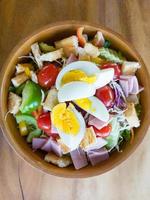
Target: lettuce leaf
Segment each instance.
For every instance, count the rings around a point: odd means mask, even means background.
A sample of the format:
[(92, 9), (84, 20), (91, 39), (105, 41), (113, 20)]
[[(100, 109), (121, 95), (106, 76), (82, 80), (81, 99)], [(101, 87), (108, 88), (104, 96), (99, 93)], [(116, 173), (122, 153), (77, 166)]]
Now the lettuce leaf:
[(122, 56), (121, 52), (118, 52), (112, 49), (103, 47), (99, 49), (99, 54), (100, 52), (99, 56), (106, 59), (106, 60), (118, 63), (123, 63), (123, 62), (125, 59), (126, 58)]
[(125, 141), (129, 141), (131, 137), (131, 131), (127, 129), (121, 132), (121, 136), (123, 137)]

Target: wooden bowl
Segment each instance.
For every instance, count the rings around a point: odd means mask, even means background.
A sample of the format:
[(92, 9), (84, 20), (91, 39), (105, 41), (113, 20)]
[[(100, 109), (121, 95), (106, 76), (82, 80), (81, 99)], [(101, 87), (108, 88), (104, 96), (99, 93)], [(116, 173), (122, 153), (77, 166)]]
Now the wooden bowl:
[[(149, 125), (150, 119), (150, 113), (148, 107), (150, 104), (150, 89), (150, 80), (148, 72), (144, 63), (141, 57), (131, 45), (126, 41), (118, 34), (106, 28), (100, 26), (82, 22), (68, 21), (65, 22), (57, 23), (49, 25), (39, 30), (25, 39), (14, 48), (2, 69), (1, 74), (0, 108), (1, 124), (2, 129), (5, 137), (9, 143), (18, 154), (26, 161), (36, 168), (37, 168), (48, 174), (56, 175), (62, 177), (71, 177), (76, 178), (89, 177), (102, 174), (103, 173), (110, 170), (118, 165), (128, 158), (142, 141), (145, 135)], [(23, 137), (21, 137), (18, 131), (16, 123), (12, 115), (9, 114), (6, 119), (5, 117), (7, 112), (7, 101), (8, 89), (10, 84), (11, 78), (15, 71), (15, 66), (18, 61), (18, 57), (27, 54), (30, 50), (31, 44), (37, 41), (53, 41), (75, 34), (77, 27), (79, 27), (84, 25), (86, 34), (93, 35), (98, 29), (102, 32), (107, 39), (111, 40), (113, 47), (118, 49), (123, 52), (126, 57), (130, 60), (135, 60), (139, 62), (142, 66), (137, 73), (140, 84), (144, 86), (144, 90), (141, 94), (142, 113), (141, 122), (141, 126), (135, 130), (135, 138), (132, 145), (128, 143), (123, 146), (123, 152), (119, 153), (115, 152), (111, 155), (109, 160), (105, 161), (94, 167), (88, 166), (79, 170), (75, 170), (73, 166), (66, 168), (60, 168), (48, 163), (43, 160), (44, 154), (38, 153), (39, 152), (34, 153)]]

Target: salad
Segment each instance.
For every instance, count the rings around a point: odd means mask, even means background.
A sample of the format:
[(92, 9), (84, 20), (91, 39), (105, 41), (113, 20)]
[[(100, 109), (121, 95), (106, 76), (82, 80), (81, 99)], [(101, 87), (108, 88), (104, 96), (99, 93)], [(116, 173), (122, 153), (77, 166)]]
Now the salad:
[(73, 164), (76, 170), (82, 168), (90, 164), (93, 166), (109, 158), (114, 150), (121, 152), (121, 147), (123, 143), (128, 142), (132, 145), (134, 138), (134, 128), (140, 127), (140, 116), (141, 112), (140, 97), (139, 93), (144, 89), (139, 85), (136, 72), (140, 67), (139, 63), (135, 61), (128, 61), (126, 57), (119, 51), (113, 48), (111, 41), (107, 40), (100, 31), (96, 32), (94, 37), (88, 36), (84, 31), (84, 27), (79, 27), (74, 35), (68, 37), (58, 41), (53, 41), (53, 43), (37, 42), (31, 45), (31, 52), (27, 55), (20, 57), (16, 67), (15, 73), (11, 80), (8, 96), (8, 113), (12, 114), (16, 120), (20, 135), (23, 136), (32, 148), (34, 152), (41, 151), (45, 152), (44, 160), (60, 167), (66, 167)]

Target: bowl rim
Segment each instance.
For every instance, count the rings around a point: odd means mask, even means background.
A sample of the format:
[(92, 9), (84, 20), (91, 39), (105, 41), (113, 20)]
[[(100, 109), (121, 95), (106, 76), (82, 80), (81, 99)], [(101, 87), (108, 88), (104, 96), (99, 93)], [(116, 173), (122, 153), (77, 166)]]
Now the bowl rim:
[[(133, 45), (128, 42), (123, 36), (107, 27), (104, 26), (97, 23), (91, 23), (84, 21), (68, 20), (64, 20), (66, 21), (62, 21), (48, 24), (39, 28), (26, 36), (26, 37), (20, 40), (11, 51), (5, 61), (0, 70), (1, 75), (0, 80), (0, 88), (4, 87), (3, 86), (3, 75), (7, 66), (13, 57), (15, 57), (15, 52), (26, 42), (33, 37), (45, 31), (54, 27), (61, 26), (65, 24), (68, 25), (90, 26), (93, 27), (98, 28), (115, 36), (120, 40), (126, 44), (135, 54), (144, 68), (147, 75), (149, 86), (150, 84), (150, 75), (148, 70), (142, 58)], [(131, 150), (120, 159), (104, 170), (100, 172), (94, 170), (89, 173), (91, 174), (81, 175), (83, 174), (77, 175), (79, 176), (72, 174), (71, 176), (70, 174), (66, 176), (62, 173), (58, 172), (56, 173), (50, 170), (49, 170), (39, 163), (36, 162), (31, 159), (22, 151), (20, 151), (21, 149), (20, 147), (16, 145), (11, 137), (7, 132), (4, 121), (4, 118), (0, 112), (0, 124), (2, 132), (4, 137), (8, 143), (20, 158), (27, 162), (31, 166), (49, 175), (54, 175), (59, 177), (68, 178), (87, 178), (95, 176), (100, 175), (109, 171), (116, 167), (125, 161), (129, 157), (132, 155), (137, 148), (142, 142), (146, 134), (149, 127), (150, 121), (150, 113), (148, 113), (149, 117), (149, 121), (148, 122), (144, 128), (144, 133), (141, 138), (141, 140), (137, 142)], [(0, 111), (2, 108), (2, 105), (0, 100)], [(1, 95), (2, 95), (0, 90), (0, 98), (1, 100)], [(149, 102), (150, 104), (150, 100), (149, 98)]]

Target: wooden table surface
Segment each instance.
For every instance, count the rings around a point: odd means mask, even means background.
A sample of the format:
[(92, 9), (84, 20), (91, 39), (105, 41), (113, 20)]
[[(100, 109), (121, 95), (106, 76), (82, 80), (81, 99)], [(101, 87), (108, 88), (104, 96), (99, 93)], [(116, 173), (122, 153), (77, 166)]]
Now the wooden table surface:
[[(150, 129), (143, 142), (133, 155), (125, 162), (115, 169), (103, 175), (96, 177), (82, 180), (66, 179), (46, 175), (30, 166), (16, 155), (6, 142), (1, 131), (0, 134), (0, 200), (19, 200), (23, 199), (28, 200), (95, 200), (103, 199), (108, 200), (150, 200), (150, 155), (149, 151), (150, 141)], [(150, 0), (19, 0), (0, 0), (0, 65), (1, 67), (11, 49), (18, 43), (18, 41), (40, 27), (49, 23), (64, 20), (68, 20), (72, 19), (77, 20), (83, 20), (91, 22), (95, 22), (106, 26), (118, 32), (133, 43), (133, 44), (142, 56), (150, 70), (150, 13)]]

